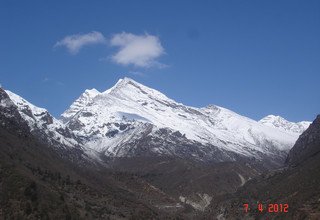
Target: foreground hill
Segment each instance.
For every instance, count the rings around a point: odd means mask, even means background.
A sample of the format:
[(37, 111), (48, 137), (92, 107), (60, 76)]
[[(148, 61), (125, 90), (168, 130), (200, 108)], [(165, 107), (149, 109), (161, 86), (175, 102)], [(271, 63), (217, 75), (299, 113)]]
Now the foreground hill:
[[(207, 216), (214, 216), (223, 219), (289, 219), (320, 219), (320, 126), (320, 116), (318, 116), (310, 126), (299, 138), (289, 154), (287, 161), (287, 167), (282, 169), (267, 173), (248, 182), (234, 194), (225, 195), (218, 198), (211, 204)], [(266, 206), (269, 204), (289, 204), (288, 212), (268, 213)], [(248, 203), (252, 209), (248, 213), (244, 212), (243, 203)], [(261, 214), (257, 208), (258, 203), (264, 204), (264, 210)]]

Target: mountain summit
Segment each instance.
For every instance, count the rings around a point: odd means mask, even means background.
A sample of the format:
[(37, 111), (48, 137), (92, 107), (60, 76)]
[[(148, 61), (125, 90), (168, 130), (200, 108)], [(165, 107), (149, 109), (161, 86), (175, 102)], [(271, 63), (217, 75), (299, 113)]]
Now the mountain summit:
[(295, 123), (296, 122), (290, 122), (280, 116), (268, 115), (260, 120), (259, 122), (265, 125), (272, 127), (277, 128), (283, 131), (295, 133), (300, 134), (308, 128), (311, 123), (312, 122), (307, 121), (303, 121)]
[(73, 103), (68, 110), (64, 112), (61, 116), (61, 120), (65, 122), (66, 121), (67, 121), (78, 112), (92, 100), (96, 95), (100, 94), (100, 92), (93, 88), (94, 89), (88, 89), (75, 101)]

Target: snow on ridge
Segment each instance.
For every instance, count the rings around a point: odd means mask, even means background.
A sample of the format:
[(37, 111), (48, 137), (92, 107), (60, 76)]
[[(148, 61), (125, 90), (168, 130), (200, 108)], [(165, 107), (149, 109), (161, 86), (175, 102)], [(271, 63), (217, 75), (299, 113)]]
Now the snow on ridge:
[(71, 118), (72, 117), (83, 108), (93, 100), (97, 95), (101, 94), (99, 91), (94, 88), (92, 89), (86, 89), (83, 94), (79, 95), (81, 96), (73, 102), (69, 109), (68, 109), (64, 112), (63, 112), (61, 116), (62, 122), (64, 122)]
[[(289, 151), (300, 134), (270, 126), (238, 114), (225, 108), (213, 105), (202, 108), (188, 106), (178, 103), (156, 90), (143, 85), (129, 78), (119, 80), (113, 87), (103, 92), (94, 89), (86, 90), (62, 115), (62, 122), (51, 116), (46, 109), (36, 107), (19, 96), (8, 91), (10, 97), (18, 107), (19, 111), (31, 127), (42, 129), (54, 139), (68, 146), (75, 146), (80, 138), (84, 145), (84, 149), (108, 153), (112, 156), (127, 155), (126, 151), (130, 152), (129, 147), (137, 148), (138, 146), (133, 144), (147, 134), (161, 141), (161, 129), (165, 128), (170, 133), (179, 132), (181, 139), (186, 140), (190, 143), (196, 143), (194, 147), (201, 146), (199, 151), (206, 152), (202, 148), (209, 146), (214, 146), (222, 150), (246, 156), (274, 155), (280, 151)], [(72, 135), (77, 135), (76, 139), (64, 137), (58, 130), (68, 128), (72, 130)], [(154, 147), (151, 151), (162, 153), (168, 150), (160, 146), (156, 150)], [(132, 144), (126, 145), (129, 141)], [(179, 141), (179, 137), (175, 140)]]
[(29, 102), (18, 95), (14, 93), (9, 90), (5, 90), (5, 91), (13, 102), (17, 105), (17, 107), (21, 109), (24, 106), (29, 106), (34, 113), (39, 114), (40, 114), (47, 111), (46, 109), (38, 107)]
[(288, 151), (293, 145), (299, 135), (295, 133), (284, 131), (270, 127), (249, 118), (240, 115), (230, 110), (217, 106), (210, 106), (203, 108), (199, 108), (188, 106), (178, 103), (156, 90), (143, 85), (129, 78), (120, 79), (112, 88), (93, 97), (87, 105), (82, 106), (81, 110), (73, 109), (73, 103), (68, 111), (72, 109), (75, 117), (70, 120), (82, 125), (81, 129), (77, 131), (78, 135), (88, 137), (89, 134), (95, 134), (95, 139), (101, 139), (101, 141), (97, 141), (95, 146), (90, 140), (90, 147), (96, 148), (102, 150), (100, 145), (107, 145), (107, 143), (111, 143), (105, 135), (114, 129), (112, 124), (131, 123), (130, 120), (124, 120), (123, 115), (131, 115), (134, 120), (152, 124), (158, 128), (167, 128), (178, 131), (184, 135), (190, 140), (199, 142), (205, 144), (211, 144), (220, 148), (241, 154), (250, 154), (248, 150), (255, 152), (262, 152), (267, 153), (269, 144), (277, 148), (275, 149)]
[[(39, 130), (45, 132), (49, 137), (58, 142), (62, 144), (63, 146), (74, 147), (78, 144), (76, 140), (66, 137), (58, 131), (62, 131), (66, 129), (66, 128), (60, 121), (56, 119), (52, 116), (50, 114), (46, 109), (38, 107), (32, 104), (28, 101), (16, 94), (8, 90), (5, 90), (13, 104), (16, 105), (19, 112), (21, 116), (27, 123), (31, 131)], [(52, 140), (48, 139), (50, 143), (50, 141)]]
[(270, 115), (268, 115), (260, 120), (259, 123), (263, 124), (270, 127), (276, 128), (282, 131), (290, 132), (300, 134), (308, 128), (311, 123), (312, 122), (306, 121), (296, 122), (291, 122), (287, 120), (280, 116)]
[(162, 93), (154, 89), (148, 87), (142, 84), (137, 82), (130, 78), (126, 77), (122, 78), (124, 79), (119, 79), (119, 81), (111, 88), (102, 93), (103, 94), (110, 94), (116, 96), (121, 97), (121, 95), (127, 96), (134, 95), (130, 97), (132, 98), (130, 99), (135, 99), (137, 94), (144, 94), (148, 96), (150, 98), (155, 98), (160, 100), (164, 100), (169, 102), (173, 102), (175, 101), (171, 99), (166, 96)]
[(93, 88), (91, 89), (87, 89), (86, 88), (85, 93), (89, 95), (87, 96), (93, 97), (97, 95), (97, 94), (101, 94), (100, 93), (97, 89)]

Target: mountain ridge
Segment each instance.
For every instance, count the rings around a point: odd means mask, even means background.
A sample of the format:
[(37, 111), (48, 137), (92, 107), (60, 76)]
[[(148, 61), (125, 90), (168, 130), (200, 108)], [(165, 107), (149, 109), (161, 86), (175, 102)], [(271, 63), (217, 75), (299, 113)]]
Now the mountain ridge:
[(33, 132), (44, 139), (64, 147), (78, 148), (94, 160), (102, 160), (96, 155), (102, 154), (108, 157), (163, 156), (175, 156), (181, 158), (192, 158), (198, 161), (234, 161), (240, 158), (253, 158), (263, 161), (267, 159), (273, 164), (281, 164), (284, 160), (288, 151), (298, 137), (300, 133), (289, 132), (267, 126), (225, 108), (213, 105), (202, 108), (187, 106), (172, 100), (162, 93), (139, 83), (129, 78), (119, 79), (113, 87), (102, 92), (95, 89), (87, 89), (61, 116), (60, 120), (56, 119), (45, 109), (37, 107), (27, 101), (21, 97), (7, 90), (9, 96), (15, 104)]
[[(153, 134), (162, 129), (166, 129), (168, 133), (178, 131), (189, 141), (189, 145), (204, 145), (200, 148), (211, 148), (205, 145), (209, 145), (218, 150), (224, 149), (224, 150), (242, 155), (247, 155), (259, 157), (270, 150), (267, 145), (275, 151), (288, 151), (298, 137), (299, 134), (276, 130), (224, 108), (218, 106), (212, 105), (208, 107), (198, 108), (184, 105), (169, 98), (162, 93), (139, 83), (129, 78), (119, 79), (114, 86), (103, 92), (95, 93), (88, 102), (81, 100), (86, 96), (87, 90), (61, 116), (65, 118), (66, 112), (73, 112), (73, 116), (63, 122), (80, 137), (85, 137), (83, 140), (89, 148), (96, 149), (106, 152), (106, 156), (124, 156), (115, 152), (122, 152), (126, 147), (128, 152), (133, 152), (136, 148), (121, 144), (117, 147), (106, 147), (102, 148), (99, 146), (108, 146), (119, 144), (123, 139), (134, 135), (138, 139), (137, 132), (132, 131), (136, 129), (144, 133), (141, 129), (145, 124), (150, 124), (154, 127), (139, 138), (155, 138), (158, 140), (165, 141), (160, 137)], [(162, 148), (150, 147), (149, 152), (167, 152), (167, 150)], [(72, 107), (73, 105), (81, 102), (81, 110)], [(256, 148), (257, 144), (263, 146), (262, 148)], [(131, 156), (135, 154), (125, 154), (123, 155)], [(270, 143), (264, 142), (271, 139)], [(240, 146), (246, 146), (245, 150)], [(202, 159), (197, 154), (198, 159)]]

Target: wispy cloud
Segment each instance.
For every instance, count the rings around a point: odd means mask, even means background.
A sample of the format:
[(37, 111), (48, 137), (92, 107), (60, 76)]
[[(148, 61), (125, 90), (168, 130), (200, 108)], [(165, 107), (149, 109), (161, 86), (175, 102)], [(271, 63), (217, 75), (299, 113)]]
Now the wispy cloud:
[(42, 79), (42, 82), (45, 83), (51, 80), (47, 77), (46, 77)]
[(106, 40), (104, 36), (99, 32), (94, 31), (86, 34), (79, 34), (67, 36), (61, 40), (57, 42), (54, 46), (55, 47), (60, 47), (62, 46), (66, 47), (71, 54), (77, 54), (80, 50), (83, 47), (89, 45), (97, 44), (101, 44), (106, 43)]
[(46, 84), (50, 84), (55, 85), (62, 86), (66, 85), (64, 83), (58, 80), (51, 79), (47, 77), (46, 77), (42, 79), (42, 83)]
[(161, 44), (160, 39), (156, 36), (151, 35), (147, 34), (141, 35), (135, 35), (130, 33), (122, 32), (124, 33), (114, 34), (110, 41), (111, 46), (117, 47), (120, 49), (112, 57), (113, 61), (118, 64), (127, 66), (128, 65), (132, 65), (136, 67), (143, 67), (143, 68), (156, 66), (157, 67), (164, 67), (165, 65), (158, 62), (157, 59), (158, 58), (165, 53), (165, 51)]

